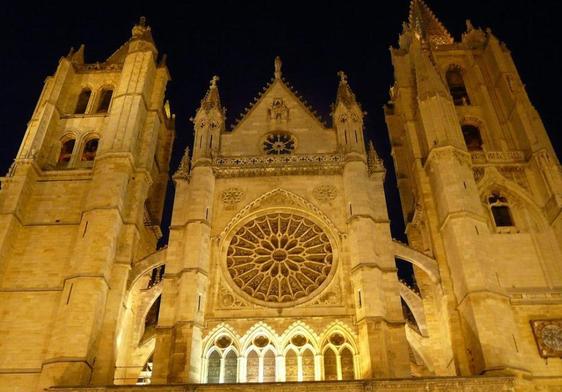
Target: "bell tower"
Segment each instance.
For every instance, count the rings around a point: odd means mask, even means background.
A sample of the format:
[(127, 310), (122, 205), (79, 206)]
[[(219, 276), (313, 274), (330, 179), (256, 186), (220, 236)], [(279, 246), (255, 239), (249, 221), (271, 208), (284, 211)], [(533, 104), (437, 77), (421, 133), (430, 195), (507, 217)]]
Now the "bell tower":
[(408, 22), (400, 35), (398, 48), (390, 48), (395, 79), (385, 111), (410, 246), (436, 258), (439, 264), (443, 288), (440, 314), (448, 321), (445, 334), (450, 336), (449, 346), (452, 350), (456, 373), (465, 375), (521, 373), (550, 374), (552, 369), (545, 366), (537, 352), (530, 324), (536, 318), (561, 318), (554, 301), (545, 299), (545, 307), (539, 310), (528, 300), (529, 292), (548, 299), (562, 287), (560, 235), (560, 165), (538, 114), (530, 102), (508, 49), (489, 31), (476, 28), (467, 20), (467, 29), (460, 41), (455, 41), (423, 0), (412, 0)]
[(2, 183), (0, 194), (0, 293), (2, 367), (16, 369), (11, 373), (3, 372), (1, 383), (18, 385), (30, 391), (56, 385), (103, 385), (112, 383), (115, 364), (115, 348), (125, 289), (131, 264), (155, 250), (161, 234), (159, 228), (168, 174), (168, 167), (174, 132), (174, 117), (164, 99), (166, 84), (170, 78), (165, 62), (158, 62), (158, 53), (149, 28), (143, 18), (132, 28), (132, 37), (104, 62), (88, 63), (84, 62), (84, 46), (60, 60), (55, 74), (48, 77), (29, 124), (16, 159)]

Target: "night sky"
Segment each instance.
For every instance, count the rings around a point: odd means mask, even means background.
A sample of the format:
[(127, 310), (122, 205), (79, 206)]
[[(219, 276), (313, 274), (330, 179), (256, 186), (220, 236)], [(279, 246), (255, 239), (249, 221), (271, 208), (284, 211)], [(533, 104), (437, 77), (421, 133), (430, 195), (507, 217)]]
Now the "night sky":
[[(172, 78), (167, 94), (176, 117), (177, 135), (171, 167), (175, 171), (181, 154), (192, 137), (192, 125), (188, 120), (195, 112), (213, 74), (220, 75), (219, 87), (223, 103), (227, 109), (227, 128), (273, 75), (273, 59), (277, 54), (283, 59), (283, 75), (325, 119), (329, 119), (329, 106), (335, 99), (338, 70), (344, 70), (357, 97), (368, 114), (366, 118), (367, 137), (373, 140), (389, 171), (387, 178), (387, 193), (394, 237), (403, 239), (403, 227), (382, 107), (388, 98), (388, 89), (393, 80), (388, 46), (396, 46), (402, 22), (407, 19), (409, 0), (296, 2), (295, 1), (184, 1), (180, 4), (148, 1), (126, 6), (118, 2), (74, 2), (67, 4), (52, 2), (11, 2), (0, 9), (2, 32), (0, 131), (0, 174), (5, 174), (16, 153), (46, 77), (55, 71), (60, 57), (67, 54), (71, 46), (86, 45), (86, 62), (101, 62), (130, 37), (130, 29), (141, 15), (145, 15), (161, 54), (166, 53)], [(556, 1), (475, 0), (471, 1), (428, 0), (429, 5), (457, 40), (465, 29), (465, 19), (471, 19), (475, 27), (491, 27), (496, 36), (506, 42), (511, 51), (531, 99), (541, 115), (557, 151), (562, 147), (560, 107), (562, 79), (560, 19)]]

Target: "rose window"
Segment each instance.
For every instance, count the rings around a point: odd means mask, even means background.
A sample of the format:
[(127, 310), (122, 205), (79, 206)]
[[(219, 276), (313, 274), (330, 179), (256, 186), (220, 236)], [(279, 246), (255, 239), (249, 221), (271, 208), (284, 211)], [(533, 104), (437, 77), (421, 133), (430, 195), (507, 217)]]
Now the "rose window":
[(227, 253), (227, 269), (235, 285), (251, 297), (265, 302), (283, 304), (299, 300), (317, 290), (327, 278), (332, 268), (333, 255), (330, 240), (324, 231), (316, 224), (310, 220), (293, 214), (277, 213), (259, 217), (247, 223), (236, 232), (230, 243)]
[(290, 134), (282, 133), (273, 133), (268, 135), (267, 135), (263, 144), (263, 148), (266, 154), (272, 155), (285, 154), (290, 154), (294, 151), (295, 145), (295, 140)]

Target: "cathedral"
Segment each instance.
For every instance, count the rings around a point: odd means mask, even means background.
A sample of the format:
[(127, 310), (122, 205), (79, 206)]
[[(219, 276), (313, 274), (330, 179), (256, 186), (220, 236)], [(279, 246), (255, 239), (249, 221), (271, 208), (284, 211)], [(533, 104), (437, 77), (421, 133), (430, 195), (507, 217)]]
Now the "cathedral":
[[(341, 72), (334, 76), (334, 101), (330, 125), (323, 122), (284, 78), (281, 58), (274, 59), (271, 78), (232, 128), (226, 128), (218, 76), (213, 76), (193, 119), (194, 138), (177, 167), (169, 168), (176, 121), (164, 92), (171, 76), (143, 17), (133, 28), (131, 38), (103, 62), (85, 63), (83, 47), (61, 58), (55, 73), (46, 80), (14, 162), (0, 184), (0, 392), (285, 391), (562, 391), (562, 169), (539, 115), (530, 101), (508, 48), (491, 32), (468, 24), (461, 40), (455, 40), (423, 0), (411, 0), (409, 17), (390, 55), (395, 75), (384, 110), (408, 241), (407, 245), (392, 238), (384, 188), (386, 170), (374, 144), (366, 139), (363, 109), (351, 86), (361, 82)], [(172, 179), (175, 189), (168, 245), (158, 247), (167, 185)], [(397, 277), (397, 260), (410, 265), (414, 275), (408, 283)]]

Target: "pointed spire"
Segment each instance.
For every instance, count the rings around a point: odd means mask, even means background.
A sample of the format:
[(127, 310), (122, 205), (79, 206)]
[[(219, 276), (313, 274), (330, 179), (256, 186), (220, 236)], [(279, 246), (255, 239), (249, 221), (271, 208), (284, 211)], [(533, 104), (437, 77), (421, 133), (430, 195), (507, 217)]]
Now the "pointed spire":
[(451, 44), (455, 41), (447, 30), (430, 9), (423, 0), (411, 0), (409, 15), (409, 25), (410, 27), (422, 42), (435, 46)]
[(281, 70), (282, 66), (282, 62), (280, 57), (278, 56), (276, 56), (274, 62), (274, 75), (275, 79), (281, 79), (282, 77), (282, 72)]
[(347, 76), (344, 71), (340, 71), (337, 73), (340, 79), (337, 93), (336, 102), (336, 107), (340, 103), (347, 107), (348, 107), (354, 104), (358, 105), (355, 96), (350, 87), (347, 81)]
[(372, 174), (376, 172), (380, 172), (385, 170), (384, 168), (384, 164), (382, 160), (378, 155), (378, 154), (375, 149), (372, 141), (369, 141), (369, 145), (367, 155), (369, 174)]
[(201, 102), (201, 108), (208, 112), (212, 109), (216, 109), (222, 112), (220, 97), (218, 89), (217, 83), (220, 79), (218, 76), (214, 75), (210, 82), (210, 86), (205, 96)]

